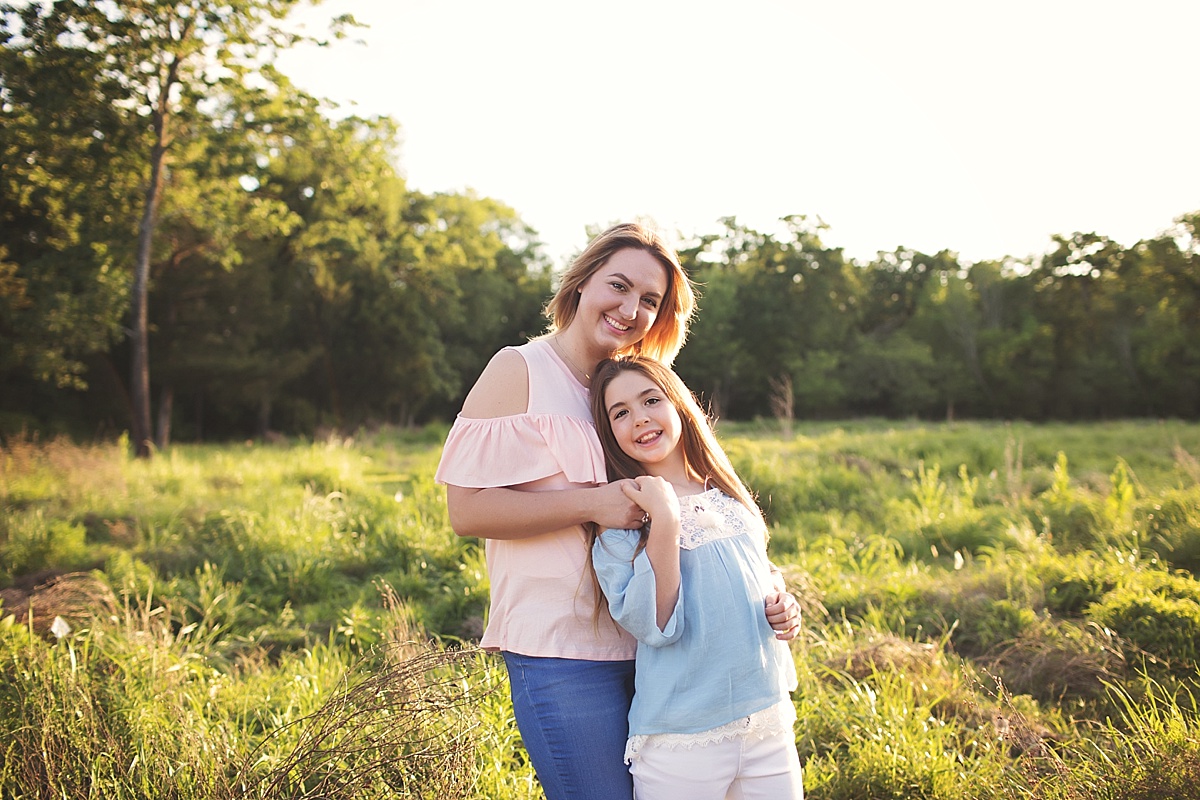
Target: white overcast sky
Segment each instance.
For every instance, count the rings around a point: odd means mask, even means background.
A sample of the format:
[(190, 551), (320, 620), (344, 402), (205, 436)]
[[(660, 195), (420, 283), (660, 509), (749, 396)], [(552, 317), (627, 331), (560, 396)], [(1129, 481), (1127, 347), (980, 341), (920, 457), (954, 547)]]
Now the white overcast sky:
[(471, 189), (511, 205), (539, 233), (556, 265), (586, 242), (585, 227), (638, 217), (686, 234), (717, 230), (724, 215), (766, 232), (789, 213), (821, 217), (830, 227), (822, 241), (860, 260), (902, 245), (929, 252), (950, 248), (968, 261), (1044, 253), (1052, 234), (1095, 231), (1127, 246), (1167, 229), (1180, 214), (1200, 210), (1200, 3), (1196, 0), (821, 0), (596, 0), (328, 0), (293, 17), (315, 33), (334, 15), (349, 12), (368, 27), (326, 49), (300, 48), (284, 54), (277, 65), (301, 87), (360, 115), (391, 115), (403, 128), (398, 162), (411, 187), (426, 192)]

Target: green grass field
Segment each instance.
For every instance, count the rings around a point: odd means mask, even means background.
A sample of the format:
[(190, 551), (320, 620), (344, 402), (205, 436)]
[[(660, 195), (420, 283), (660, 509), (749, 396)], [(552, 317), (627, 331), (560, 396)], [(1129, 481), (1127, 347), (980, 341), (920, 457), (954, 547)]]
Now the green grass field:
[[(11, 438), (0, 453), (0, 798), (541, 798), (512, 720), (503, 665), (475, 648), (487, 606), (488, 582), (479, 541), (458, 539), (448, 527), (443, 491), (432, 480), (445, 428), (406, 432), (386, 430), (321, 442), (174, 447), (148, 461), (134, 461), (123, 442), (93, 445)], [(796, 734), (811, 800), (882, 798), (1200, 798), (1200, 506), (1200, 425), (1168, 421), (1133, 421), (1083, 425), (978, 423), (930, 424), (869, 421), (797, 424), (787, 436), (774, 423), (722, 425), (720, 433), (737, 468), (758, 494), (772, 527), (771, 551), (805, 610), (804, 633), (792, 645), (800, 677)]]

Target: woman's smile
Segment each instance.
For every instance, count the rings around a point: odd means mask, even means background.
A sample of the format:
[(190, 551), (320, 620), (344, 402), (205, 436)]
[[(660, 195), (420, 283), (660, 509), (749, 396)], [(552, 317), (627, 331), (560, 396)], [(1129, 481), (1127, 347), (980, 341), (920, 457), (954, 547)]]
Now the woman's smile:
[(590, 329), (595, 340), (588, 348), (606, 355), (627, 347), (641, 340), (654, 324), (667, 289), (666, 269), (649, 253), (637, 248), (627, 248), (618, 251), (579, 288), (580, 302), (572, 328), (578, 325), (583, 332)]
[(613, 328), (622, 333), (627, 332), (631, 326), (620, 322), (606, 314), (604, 317), (605, 321)]

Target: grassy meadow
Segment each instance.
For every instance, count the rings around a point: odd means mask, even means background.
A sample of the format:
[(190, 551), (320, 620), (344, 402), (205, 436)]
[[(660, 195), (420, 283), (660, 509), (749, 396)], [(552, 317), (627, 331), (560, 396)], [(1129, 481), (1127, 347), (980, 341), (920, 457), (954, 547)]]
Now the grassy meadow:
[[(488, 582), (479, 541), (458, 539), (448, 527), (443, 491), (432, 480), (445, 428), (384, 430), (315, 442), (175, 446), (146, 462), (130, 459), (126, 442), (86, 445), (13, 436), (0, 447), (0, 794), (1, 798), (407, 798), (533, 800), (542, 796), (519, 745), (501, 661), (476, 649), (487, 606)], [(723, 425), (721, 435), (737, 468), (759, 496), (772, 527), (771, 551), (805, 610), (804, 631), (792, 646), (800, 677), (796, 734), (810, 800), (893, 798), (1200, 798), (1200, 530), (1200, 425), (1169, 420), (1091, 424), (865, 422)]]

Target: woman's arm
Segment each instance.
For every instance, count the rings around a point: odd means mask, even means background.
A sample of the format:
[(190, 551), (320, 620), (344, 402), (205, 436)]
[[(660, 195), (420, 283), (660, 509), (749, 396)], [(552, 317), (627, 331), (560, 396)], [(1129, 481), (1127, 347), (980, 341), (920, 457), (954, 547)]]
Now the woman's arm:
[[(528, 492), (503, 487), (491, 488), (471, 488), (447, 485), (447, 502), (451, 525), (458, 536), (507, 539), (528, 537), (566, 528), (593, 520), (603, 527), (628, 528), (640, 526), (641, 509), (621, 493), (619, 484), (609, 484), (601, 487)], [(516, 351), (502, 350), (493, 357), (465, 399), (462, 416), (477, 419), (489, 419), (525, 413), (528, 406), (528, 371), (524, 358)]]
[(625, 480), (593, 488), (569, 489), (529, 492), (505, 488), (467, 488), (447, 485), (447, 503), (452, 529), (460, 536), (500, 539), (521, 538), (563, 529), (591, 521), (597, 522), (602, 528), (635, 529), (641, 526), (642, 509), (627, 498), (620, 489)]

